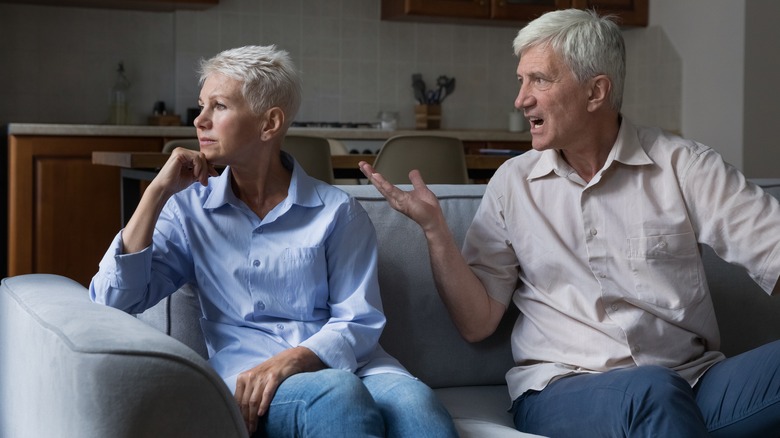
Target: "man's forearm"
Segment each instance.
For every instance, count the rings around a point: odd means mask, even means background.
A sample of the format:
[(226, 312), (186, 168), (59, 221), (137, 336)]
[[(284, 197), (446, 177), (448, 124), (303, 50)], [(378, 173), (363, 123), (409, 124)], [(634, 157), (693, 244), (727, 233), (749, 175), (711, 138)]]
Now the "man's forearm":
[(437, 289), (455, 324), (462, 336), (469, 342), (475, 342), (485, 338), (494, 332), (505, 310), (504, 306), (492, 299), (488, 294), (484, 286), (466, 262), (455, 242), (447, 225), (444, 223), (439, 226), (426, 232), (431, 266)]

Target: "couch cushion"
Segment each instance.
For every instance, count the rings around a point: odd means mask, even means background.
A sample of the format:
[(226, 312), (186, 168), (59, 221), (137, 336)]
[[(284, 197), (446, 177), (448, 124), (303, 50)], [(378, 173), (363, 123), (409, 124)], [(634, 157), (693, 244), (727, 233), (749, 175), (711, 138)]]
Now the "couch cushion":
[(165, 298), (151, 308), (140, 314), (136, 315), (142, 321), (182, 342), (204, 358), (208, 358), (207, 348), (200, 324), (202, 314), (197, 294), (196, 287), (190, 284), (186, 284), (173, 294)]
[[(505, 385), (505, 373), (513, 366), (509, 336), (518, 311), (508, 312), (497, 332), (482, 342), (471, 344), (463, 340), (454, 326), (436, 290), (431, 271), (426, 241), (418, 225), (392, 208), (372, 185), (340, 187), (356, 198), (367, 211), (377, 231), (379, 254), (379, 279), (387, 325), (380, 342), (383, 347), (419, 378), (432, 387), (480, 385)], [(430, 185), (437, 196), (456, 241), (460, 246), (485, 190), (485, 185)], [(411, 186), (398, 186), (408, 191)]]
[(481, 386), (442, 388), (434, 390), (437, 396), (448, 410), (452, 417), (461, 438), (501, 437), (512, 438), (537, 436), (520, 432), (514, 428), (512, 415), (508, 411), (511, 405), (506, 385), (494, 385), (492, 386)]

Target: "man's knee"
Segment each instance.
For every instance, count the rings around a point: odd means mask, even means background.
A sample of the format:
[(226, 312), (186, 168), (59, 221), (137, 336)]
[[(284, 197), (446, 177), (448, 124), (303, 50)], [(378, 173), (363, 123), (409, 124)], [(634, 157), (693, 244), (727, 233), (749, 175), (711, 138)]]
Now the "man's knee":
[(642, 366), (631, 369), (631, 375), (626, 385), (626, 392), (635, 398), (646, 399), (650, 400), (655, 399), (664, 400), (671, 397), (684, 396), (692, 399), (692, 391), (690, 385), (675, 371), (665, 367), (652, 365), (650, 366)]

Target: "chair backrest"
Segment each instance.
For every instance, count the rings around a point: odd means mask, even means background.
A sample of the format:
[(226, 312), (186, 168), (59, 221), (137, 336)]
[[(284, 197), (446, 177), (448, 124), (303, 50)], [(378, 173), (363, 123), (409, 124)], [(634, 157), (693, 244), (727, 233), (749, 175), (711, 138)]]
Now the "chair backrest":
[[(330, 146), (331, 155), (348, 155), (349, 152), (345, 144), (341, 140), (328, 138)], [(353, 185), (360, 184), (360, 180), (355, 178), (336, 178), (333, 184), (340, 185)]]
[(330, 184), (334, 183), (333, 169), (331, 158), (331, 148), (330, 144), (326, 138), (309, 136), (295, 135), (287, 135), (284, 139), (281, 149), (291, 154), (302, 167), (308, 175), (321, 180)]
[(165, 143), (162, 150), (163, 153), (171, 153), (175, 148), (179, 147), (183, 147), (187, 149), (194, 150), (199, 150), (199, 142), (197, 138), (193, 138), (191, 139), (181, 139), (171, 140)]
[(463, 144), (459, 139), (451, 137), (430, 135), (400, 135), (389, 138), (381, 148), (375, 160), (373, 165), (377, 172), (382, 174), (385, 179), (394, 184), (409, 184), (408, 174), (413, 169), (419, 169), (426, 184), (468, 184), (469, 180)]

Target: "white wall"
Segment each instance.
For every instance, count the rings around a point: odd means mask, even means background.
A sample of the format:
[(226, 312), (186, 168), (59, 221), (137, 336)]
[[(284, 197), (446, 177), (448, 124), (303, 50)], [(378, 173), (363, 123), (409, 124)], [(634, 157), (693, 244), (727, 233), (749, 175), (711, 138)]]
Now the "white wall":
[(742, 120), (744, 136), (744, 171), (748, 176), (759, 177), (780, 177), (780, 142), (777, 129), (780, 118), (780, 51), (777, 46), (780, 41), (780, 27), (777, 22), (780, 17), (780, 2), (773, 0), (749, 0), (746, 5), (745, 71), (744, 91), (745, 102)]
[(650, 0), (650, 26), (657, 25), (663, 29), (683, 61), (682, 72), (682, 90), (681, 131), (683, 135), (709, 145), (721, 153), (725, 160), (739, 168), (743, 168), (744, 122), (741, 116), (745, 107), (743, 87), (745, 79), (744, 51), (745, 43), (745, 0)]

